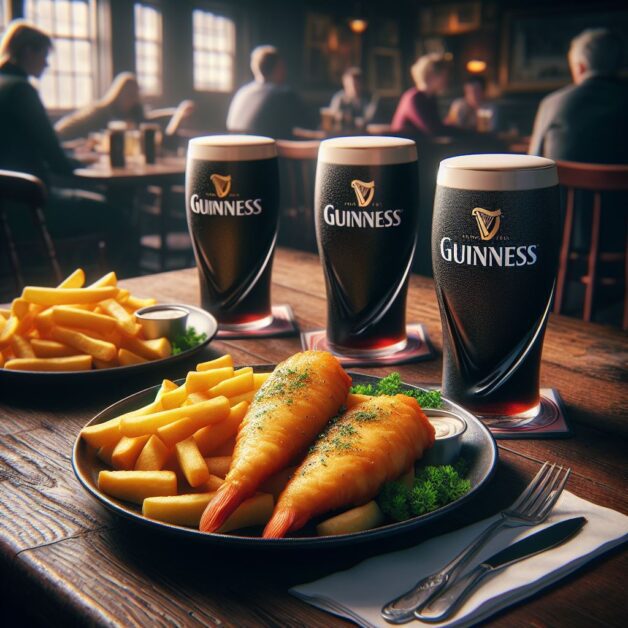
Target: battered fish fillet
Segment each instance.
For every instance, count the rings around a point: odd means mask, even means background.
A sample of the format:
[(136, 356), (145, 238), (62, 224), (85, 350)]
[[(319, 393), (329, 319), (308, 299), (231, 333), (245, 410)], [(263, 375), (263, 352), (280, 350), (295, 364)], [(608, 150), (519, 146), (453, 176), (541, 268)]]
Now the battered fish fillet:
[(263, 538), (279, 538), (291, 531), (300, 529), (314, 516), (343, 507), (351, 507), (366, 503), (377, 495), (384, 483), (396, 479), (412, 465), (434, 441), (434, 430), (415, 399), (403, 395), (374, 397), (351, 408), (323, 433), (281, 494), (272, 517), (264, 531)]
[(313, 442), (331, 418), (336, 415), (346, 399), (352, 380), (345, 372), (336, 358), (328, 352), (307, 351), (294, 355), (278, 365), (272, 374), (257, 393), (240, 427), (230, 469), (223, 484), (204, 512), (199, 526), (201, 531), (211, 532), (216, 531), (241, 502), (253, 495), (263, 481), (286, 467)]

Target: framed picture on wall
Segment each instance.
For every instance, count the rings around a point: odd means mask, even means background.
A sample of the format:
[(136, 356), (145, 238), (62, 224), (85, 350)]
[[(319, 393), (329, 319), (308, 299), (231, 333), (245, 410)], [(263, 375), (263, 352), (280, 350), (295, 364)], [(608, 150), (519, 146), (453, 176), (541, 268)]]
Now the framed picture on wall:
[(382, 96), (398, 96), (402, 89), (401, 68), (401, 58), (399, 50), (380, 47), (376, 47), (371, 50), (369, 63), (370, 89)]
[(621, 10), (591, 13), (586, 11), (564, 12), (549, 12), (545, 14), (534, 14), (513, 12), (506, 14), (503, 25), (501, 59), (499, 74), (500, 87), (507, 91), (547, 91), (559, 88), (571, 81), (567, 57), (571, 39), (587, 28), (607, 27), (617, 32), (620, 36), (628, 32), (628, 10)]

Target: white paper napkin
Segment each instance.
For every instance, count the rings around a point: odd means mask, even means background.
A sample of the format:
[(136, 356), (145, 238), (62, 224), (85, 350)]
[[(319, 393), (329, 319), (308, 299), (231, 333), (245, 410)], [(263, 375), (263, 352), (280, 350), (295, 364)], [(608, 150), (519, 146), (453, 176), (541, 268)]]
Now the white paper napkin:
[[(408, 625), (437, 626), (468, 626), (485, 619), (500, 610), (532, 595), (577, 569), (600, 554), (628, 540), (628, 517), (610, 509), (599, 506), (564, 491), (549, 518), (541, 526), (503, 530), (482, 550), (465, 571), (469, 570), (499, 550), (543, 528), (572, 517), (585, 516), (588, 521), (577, 535), (562, 545), (507, 567), (482, 581), (453, 618), (438, 624), (428, 624), (417, 620)], [(440, 569), (495, 520), (495, 516), (449, 534), (434, 538), (411, 548), (371, 558), (346, 571), (333, 574), (317, 581), (292, 588), (290, 593), (315, 606), (370, 628), (374, 626), (391, 627), (380, 615), (382, 605), (409, 589), (420, 579)]]

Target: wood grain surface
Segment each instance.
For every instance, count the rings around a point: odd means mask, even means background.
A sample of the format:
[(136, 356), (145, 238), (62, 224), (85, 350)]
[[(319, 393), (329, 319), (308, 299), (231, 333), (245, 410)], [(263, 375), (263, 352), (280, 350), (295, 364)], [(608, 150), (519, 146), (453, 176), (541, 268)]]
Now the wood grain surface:
[[(348, 624), (290, 597), (288, 587), (349, 567), (369, 556), (417, 543), (416, 536), (407, 535), (373, 546), (299, 555), (208, 548), (165, 537), (113, 516), (81, 490), (71, 468), (71, 449), (81, 427), (98, 411), (122, 397), (160, 381), (162, 377), (178, 378), (199, 361), (199, 357), (161, 372), (92, 387), (16, 388), (0, 384), (0, 558), (3, 625), (210, 626), (339, 626)], [(541, 385), (558, 388), (566, 404), (574, 437), (563, 440), (501, 441), (498, 470), (489, 488), (443, 523), (422, 530), (421, 539), (443, 533), (495, 513), (510, 503), (546, 458), (573, 467), (568, 488), (579, 496), (626, 513), (626, 436), (628, 429), (626, 378), (627, 336), (613, 329), (562, 317), (552, 317), (546, 334)], [(626, 607), (622, 584), (628, 563), (620, 549), (595, 561), (559, 584), (494, 617), (489, 624), (500, 626), (622, 626)], [(291, 304), (302, 330), (324, 327), (326, 308), (323, 278), (317, 257), (305, 253), (278, 250), (273, 274), (273, 302)], [(274, 363), (301, 349), (298, 338), (214, 341), (200, 358), (207, 358), (230, 352), (238, 364)], [(197, 271), (188, 270), (133, 279), (121, 283), (138, 295), (154, 296), (162, 301), (198, 303)], [(407, 320), (424, 322), (439, 354), (441, 347), (441, 328), (432, 281), (415, 275), (411, 280)], [(356, 369), (377, 376), (399, 369), (404, 380), (418, 385), (440, 382), (441, 358), (403, 367)]]

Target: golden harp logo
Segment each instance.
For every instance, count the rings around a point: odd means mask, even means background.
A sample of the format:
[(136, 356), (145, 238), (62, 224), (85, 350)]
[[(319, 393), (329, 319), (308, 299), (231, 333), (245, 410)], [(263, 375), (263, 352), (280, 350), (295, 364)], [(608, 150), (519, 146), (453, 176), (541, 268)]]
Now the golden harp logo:
[(367, 207), (373, 200), (375, 188), (374, 181), (364, 182), (356, 179), (351, 181), (351, 186), (354, 190), (359, 207)]
[(223, 198), (227, 196), (231, 189), (231, 176), (229, 175), (225, 176), (217, 174), (213, 174), (209, 177), (211, 181), (214, 186), (216, 193), (219, 198)]
[(475, 217), (480, 235), (483, 241), (491, 240), (496, 235), (500, 227), (501, 217), (501, 210), (490, 211), (479, 207), (477, 207), (472, 210), (471, 215)]

